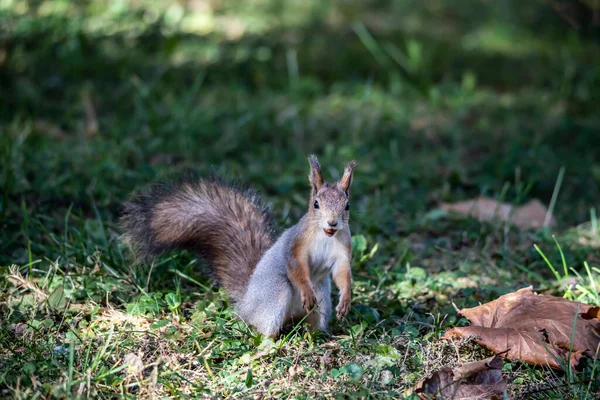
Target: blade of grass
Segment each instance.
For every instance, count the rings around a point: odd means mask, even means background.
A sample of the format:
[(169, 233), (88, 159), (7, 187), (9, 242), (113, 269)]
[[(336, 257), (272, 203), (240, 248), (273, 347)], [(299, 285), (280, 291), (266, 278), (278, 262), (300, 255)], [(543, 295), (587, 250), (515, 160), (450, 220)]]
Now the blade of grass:
[(208, 286), (204, 285), (193, 278), (180, 271), (176, 269), (169, 270), (176, 275), (193, 283), (197, 285), (203, 289), (209, 292), (213, 290)]
[(568, 267), (566, 261), (562, 248), (558, 242), (554, 234), (552, 237), (559, 251), (561, 257), (562, 265), (563, 263), (564, 275), (565, 273), (564, 277), (567, 278), (569, 277), (568, 271)]
[(390, 65), (389, 61), (384, 52), (380, 47), (378, 43), (365, 26), (362, 22), (358, 21), (353, 24), (352, 28), (362, 43), (380, 65), (389, 69)]
[(562, 280), (560, 275), (546, 256), (542, 251), (537, 245), (538, 244), (534, 244), (534, 247), (544, 260), (555, 276), (558, 281)]
[(93, 374), (95, 370), (98, 366), (100, 362), (103, 358), (112, 340), (112, 339), (114, 332), (114, 328), (115, 327), (111, 326), (106, 339), (106, 342), (102, 349), (94, 359), (91, 368), (90, 368)]
[(561, 167), (556, 181), (549, 207), (544, 220), (543, 226), (548, 227), (551, 218), (553, 214), (556, 203), (560, 190), (565, 172), (565, 167)]
[(587, 261), (584, 261), (584, 266), (588, 275), (590, 282), (591, 287), (592, 285), (592, 291), (594, 295), (594, 299), (596, 303), (595, 305), (600, 305), (600, 296), (596, 285), (595, 280), (591, 272), (591, 270)]
[[(567, 265), (563, 250), (556, 238), (555, 235), (551, 235), (559, 251), (561, 257), (561, 261), (563, 266), (564, 274), (563, 278), (564, 280), (568, 280), (569, 276), (568, 269), (569, 269)], [(572, 291), (571, 286), (567, 281), (567, 287), (565, 288), (565, 292), (564, 297), (570, 299), (571, 301), (574, 297)]]

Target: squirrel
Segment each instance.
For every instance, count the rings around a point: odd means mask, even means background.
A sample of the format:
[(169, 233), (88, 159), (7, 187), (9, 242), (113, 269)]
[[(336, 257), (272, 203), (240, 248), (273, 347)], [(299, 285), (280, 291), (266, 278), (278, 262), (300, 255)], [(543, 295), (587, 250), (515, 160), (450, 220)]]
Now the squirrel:
[(276, 338), (285, 324), (303, 319), (314, 329), (326, 331), (332, 311), (331, 292), (331, 276), (339, 291), (339, 301), (336, 308), (338, 320), (349, 312), (351, 301), (351, 235), (349, 226), (350, 192), (356, 161), (348, 163), (340, 180), (333, 183), (325, 182), (317, 156), (311, 155), (308, 160), (310, 165), (309, 181), (311, 189), (308, 211), (297, 224), (287, 229), (275, 240), (270, 220), (270, 207), (261, 206), (256, 193), (213, 180), (184, 177), (177, 182), (159, 182), (136, 194), (124, 206), (121, 222), (125, 240), (140, 260), (148, 261), (169, 250), (188, 249), (208, 261), (209, 271), (219, 285), (225, 288), (239, 317), (266, 336)]

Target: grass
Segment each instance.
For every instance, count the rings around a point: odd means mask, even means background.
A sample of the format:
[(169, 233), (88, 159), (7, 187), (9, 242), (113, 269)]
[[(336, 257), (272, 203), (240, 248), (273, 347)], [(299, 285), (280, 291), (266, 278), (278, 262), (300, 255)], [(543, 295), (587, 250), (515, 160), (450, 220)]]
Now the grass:
[[(530, 284), (538, 291), (598, 304), (599, 239), (595, 212), (600, 194), (600, 121), (597, 114), (600, 54), (595, 27), (584, 3), (573, 3), (564, 15), (543, 2), (435, 2), (336, 2), (222, 1), (189, 3), (96, 1), (82, 3), (8, 0), (0, 2), (0, 298), (0, 388), (3, 397), (27, 398), (118, 397), (403, 397), (419, 379), (444, 366), (484, 358), (490, 354), (472, 342), (447, 343), (437, 340), (447, 328), (467, 323), (452, 308), (476, 305)], [(292, 224), (305, 212), (308, 192), (306, 155), (317, 153), (329, 178), (339, 177), (345, 162), (355, 157), (359, 162), (352, 191), (352, 229), (355, 236), (353, 308), (346, 320), (332, 320), (330, 335), (297, 326), (273, 343), (236, 318), (224, 292), (212, 286), (191, 253), (170, 254), (149, 265), (135, 265), (119, 238), (118, 220), (121, 204), (132, 191), (161, 176), (172, 175), (188, 168), (232, 176), (260, 190), (265, 200), (272, 203), (280, 230)], [(438, 202), (461, 200), (482, 194), (518, 204), (535, 197), (552, 204), (559, 226), (536, 232), (446, 216), (435, 209)], [(505, 362), (509, 398), (597, 398), (597, 363), (586, 359), (577, 374)]]

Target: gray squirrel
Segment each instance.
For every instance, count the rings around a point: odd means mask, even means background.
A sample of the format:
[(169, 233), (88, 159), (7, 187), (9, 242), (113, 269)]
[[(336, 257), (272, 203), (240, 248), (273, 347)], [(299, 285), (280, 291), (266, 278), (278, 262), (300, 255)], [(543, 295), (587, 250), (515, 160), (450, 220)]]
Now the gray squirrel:
[(238, 315), (265, 336), (276, 338), (284, 324), (304, 319), (315, 329), (326, 330), (332, 310), (331, 293), (331, 276), (341, 295), (336, 310), (339, 319), (350, 311), (351, 293), (351, 235), (349, 226), (350, 190), (356, 161), (348, 163), (340, 180), (333, 183), (325, 182), (317, 157), (313, 155), (309, 157), (311, 191), (308, 211), (297, 224), (285, 230), (276, 241), (270, 221), (270, 208), (261, 206), (256, 193), (214, 180), (184, 178), (177, 182), (159, 182), (136, 194), (125, 204), (121, 221), (125, 241), (139, 258), (147, 261), (167, 251), (182, 249), (190, 250), (208, 261), (210, 271), (218, 284), (225, 288), (232, 300)]

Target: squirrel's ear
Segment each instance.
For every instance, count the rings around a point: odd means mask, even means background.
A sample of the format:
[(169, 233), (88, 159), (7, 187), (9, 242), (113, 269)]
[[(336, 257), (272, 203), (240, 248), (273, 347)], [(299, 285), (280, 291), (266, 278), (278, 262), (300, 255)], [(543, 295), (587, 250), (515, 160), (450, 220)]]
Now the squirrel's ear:
[(345, 168), (344, 173), (338, 184), (341, 188), (341, 189), (345, 191), (347, 195), (349, 194), (349, 190), (352, 183), (353, 173), (354, 170), (356, 166), (356, 161), (352, 160), (354, 161), (349, 162)]
[(319, 162), (315, 155), (311, 155), (308, 160), (310, 165), (310, 169), (309, 180), (313, 190), (313, 193), (316, 193), (320, 189), (323, 184), (323, 178)]

